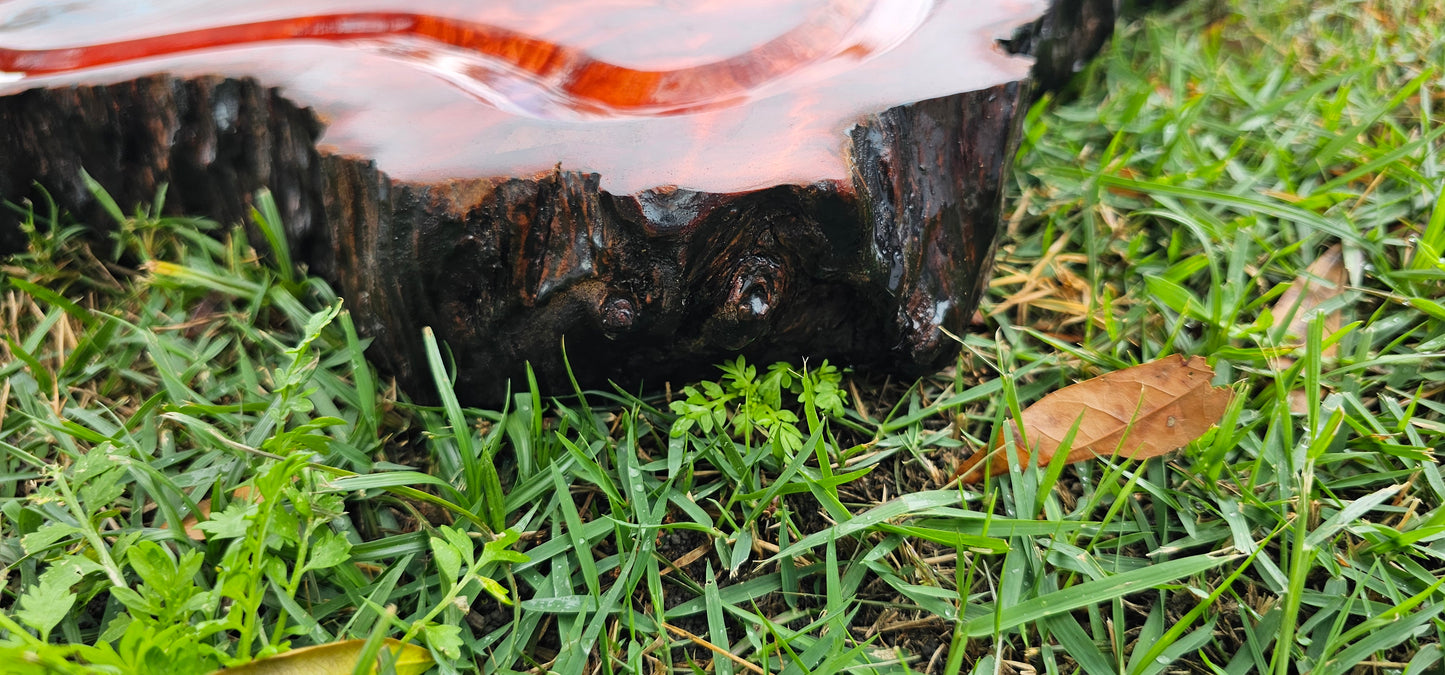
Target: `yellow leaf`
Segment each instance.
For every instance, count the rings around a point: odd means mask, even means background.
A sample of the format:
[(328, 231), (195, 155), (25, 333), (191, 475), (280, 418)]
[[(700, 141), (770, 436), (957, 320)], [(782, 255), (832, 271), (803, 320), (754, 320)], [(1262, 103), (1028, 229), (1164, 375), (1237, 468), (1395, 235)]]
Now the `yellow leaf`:
[[(216, 671), (210, 675), (351, 675), (363, 651), (366, 640), (354, 639), (292, 650), (281, 654), (242, 665)], [(402, 645), (398, 640), (387, 638), (384, 647), (397, 652), (395, 668), (396, 675), (420, 675), (432, 667), (434, 660), (426, 648), (412, 644)]]

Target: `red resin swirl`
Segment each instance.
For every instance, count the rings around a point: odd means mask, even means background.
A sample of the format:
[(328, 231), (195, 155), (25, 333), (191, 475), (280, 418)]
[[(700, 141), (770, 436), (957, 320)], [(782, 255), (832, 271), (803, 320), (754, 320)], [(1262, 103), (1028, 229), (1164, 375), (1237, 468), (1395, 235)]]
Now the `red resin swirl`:
[[(419, 62), (473, 93), (492, 91), (499, 78), (516, 77), (573, 113), (621, 116), (673, 114), (730, 104), (746, 98), (753, 90), (801, 68), (841, 56), (863, 58), (881, 46), (848, 40), (870, 9), (870, 4), (843, 0), (830, 3), (798, 26), (744, 53), (704, 64), (669, 70), (639, 70), (599, 60), (580, 50), (487, 24), (421, 14), (385, 12), (350, 13), (279, 19), (82, 46), (28, 50), (0, 48), (0, 71), (16, 72), (28, 77), (56, 74), (215, 48), (297, 40), (344, 42), (376, 48), (389, 56)], [(463, 56), (460, 70), (455, 63), (439, 65), (445, 57)]]

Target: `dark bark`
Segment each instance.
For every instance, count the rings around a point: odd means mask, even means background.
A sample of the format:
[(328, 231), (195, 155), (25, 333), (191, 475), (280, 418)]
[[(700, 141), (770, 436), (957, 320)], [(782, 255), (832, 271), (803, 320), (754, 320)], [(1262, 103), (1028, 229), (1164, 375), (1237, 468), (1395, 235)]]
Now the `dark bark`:
[[(42, 204), (41, 187), (80, 222), (105, 225), (109, 218), (85, 188), (79, 170), (88, 171), (125, 209), (150, 200), (168, 183), (167, 211), (242, 222), (255, 192), (265, 186), (275, 195), (296, 257), (336, 284), (363, 333), (375, 339), (369, 355), (416, 397), (430, 398), (430, 377), (422, 355), (421, 328), (430, 325), (456, 358), (459, 393), (471, 403), (494, 403), (529, 362), (548, 393), (570, 391), (561, 342), (579, 383), (594, 388), (611, 380), (628, 387), (705, 374), (718, 360), (739, 353), (757, 361), (814, 357), (913, 374), (947, 363), (957, 348), (945, 332), (964, 332), (988, 275), (1028, 80), (904, 105), (865, 118), (850, 134), (850, 177), (726, 195), (665, 188), (618, 196), (599, 189), (599, 175), (558, 170), (540, 177), (477, 178), (425, 184), (391, 180), (366, 159), (325, 154), (315, 147), (321, 127), (313, 114), (250, 80), (154, 76), (120, 84), (29, 91), (0, 99), (0, 198)], [(9, 213), (0, 216), (0, 244), (11, 250), (23, 243)]]
[(383, 346), (377, 356), (406, 383), (422, 381), (419, 326), (430, 325), (454, 348), (461, 390), (491, 397), (528, 360), (550, 391), (567, 385), (556, 338), (564, 337), (573, 371), (586, 384), (694, 376), (734, 352), (762, 361), (811, 355), (910, 371), (937, 366), (953, 353), (942, 329), (961, 332), (978, 296), (990, 260), (1019, 87), (1010, 85), (986, 92), (950, 97), (885, 112), (854, 131), (854, 186), (829, 182), (723, 195), (672, 189), (618, 196), (599, 191), (597, 176), (561, 171), (543, 179), (470, 180), (428, 186), (391, 182), (369, 166), (340, 158), (323, 158), (328, 224), (307, 247), (319, 272), (337, 280), (366, 331)]
[(1052, 90), (1063, 86), (1106, 43), (1112, 32), (1119, 8), (1116, 0), (1055, 0), (1050, 11), (1031, 24), (1020, 28), (1005, 46), (1013, 53), (1030, 55), (1036, 59), (1031, 75), (1040, 90)]
[[(322, 129), (312, 112), (295, 106), (252, 82), (211, 78), (189, 81), (159, 76), (106, 86), (30, 90), (0, 99), (0, 199), (14, 203), (31, 202), (43, 213), (48, 196), (77, 221), (97, 228), (112, 228), (115, 223), (88, 191), (80, 172), (88, 172), (125, 209), (155, 200), (162, 185), (166, 185), (167, 212), (209, 217), (223, 223), (245, 222), (251, 198), (261, 187), (271, 188), (286, 222), (295, 234), (308, 233), (324, 213), (316, 138)], [(0, 251), (14, 251), (25, 245), (14, 213), (5, 208), (0, 215)]]
[(1038, 92), (1060, 89), (1099, 52), (1112, 36), (1114, 25), (1121, 18), (1134, 17), (1156, 9), (1166, 9), (1182, 5), (1185, 0), (1054, 0), (1048, 12), (1032, 23), (1021, 27), (1004, 44), (1010, 53), (1030, 55), (1037, 60), (1030, 74)]

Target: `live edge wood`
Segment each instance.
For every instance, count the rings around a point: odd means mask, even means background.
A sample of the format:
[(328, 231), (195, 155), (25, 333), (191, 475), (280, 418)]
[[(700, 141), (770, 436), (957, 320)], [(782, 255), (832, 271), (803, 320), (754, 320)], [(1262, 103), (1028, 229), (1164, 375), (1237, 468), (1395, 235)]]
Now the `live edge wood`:
[[(209, 77), (181, 79), (161, 75), (105, 86), (32, 90), (0, 99), (0, 199), (44, 205), (38, 186), (82, 223), (109, 221), (79, 179), (82, 166), (124, 207), (151, 200), (167, 184), (166, 210), (241, 223), (258, 188), (275, 195), (296, 257), (336, 285), (361, 330), (374, 340), (369, 355), (416, 398), (430, 399), (430, 375), (422, 355), (421, 328), (430, 325), (456, 358), (458, 391), (468, 403), (496, 403), (529, 362), (548, 393), (570, 392), (561, 343), (582, 386), (605, 386), (609, 379), (630, 388), (706, 374), (717, 361), (737, 353), (762, 362), (808, 356), (912, 374), (939, 366), (957, 352), (948, 334), (964, 331), (988, 276), (1021, 113), (1031, 89), (1027, 80), (896, 107), (861, 120), (848, 141), (852, 174), (845, 179), (725, 195), (662, 188), (621, 196), (600, 190), (598, 175), (559, 169), (543, 175), (415, 183), (392, 180), (367, 159), (329, 154), (316, 148), (321, 125), (312, 113), (253, 81)], [(0, 220), (0, 245), (10, 251), (22, 244), (12, 213)]]

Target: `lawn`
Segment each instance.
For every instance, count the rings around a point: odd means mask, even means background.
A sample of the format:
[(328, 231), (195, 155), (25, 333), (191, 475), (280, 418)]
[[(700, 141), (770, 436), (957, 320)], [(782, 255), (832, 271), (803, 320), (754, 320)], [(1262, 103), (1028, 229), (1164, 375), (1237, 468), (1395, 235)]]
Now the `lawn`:
[[(1434, 452), (1445, 444), (1445, 167), (1437, 105), (1445, 101), (1445, 2), (1219, 0), (1120, 24), (1114, 43), (1065, 92), (1030, 111), (992, 286), (955, 366), (914, 383), (822, 364), (722, 364), (715, 382), (675, 383), (665, 392), (544, 392), (519, 381), (505, 410), (462, 409), (449, 386), (447, 345), (429, 343), (439, 407), (413, 405), (369, 365), (344, 304), (324, 282), (258, 258), (236, 227), (114, 206), (117, 235), (97, 242), (43, 204), (29, 205), (29, 252), (4, 261), (0, 374), (0, 671), (203, 673), (309, 645), (357, 640), (323, 659), (349, 673), (359, 654), (389, 653), (385, 637), (416, 645), (387, 669), (436, 672), (677, 673), (1441, 673), (1445, 599), (1445, 483)], [(953, 480), (958, 460), (984, 448), (1027, 405), (1067, 384), (1173, 354), (1204, 357), (1235, 395), (1219, 426), (1182, 450), (1157, 459), (1018, 466), (976, 485)], [(265, 229), (279, 226), (264, 199), (253, 217)]]

